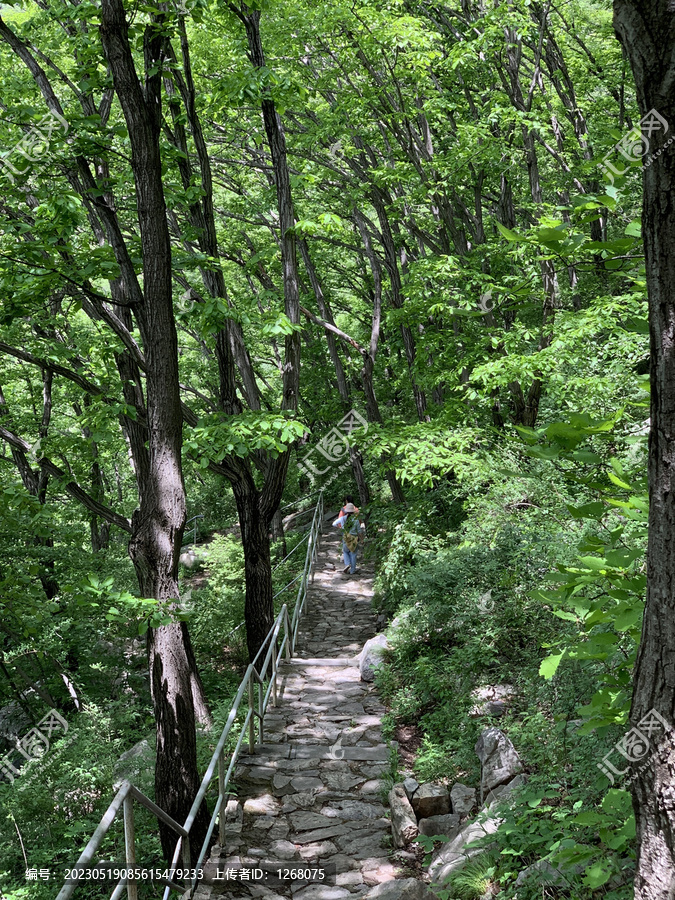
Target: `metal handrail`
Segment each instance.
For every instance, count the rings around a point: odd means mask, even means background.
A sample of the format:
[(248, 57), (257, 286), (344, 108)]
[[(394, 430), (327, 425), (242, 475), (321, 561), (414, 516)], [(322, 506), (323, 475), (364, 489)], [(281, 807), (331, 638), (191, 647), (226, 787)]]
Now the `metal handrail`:
[[(295, 584), (303, 575), (298, 575), (276, 593), (272, 596), (274, 601), (283, 593)], [(272, 573), (296, 551), (305, 541), (309, 539), (311, 532), (308, 533), (279, 564), (272, 569)], [(224, 637), (228, 638), (245, 625), (245, 621), (242, 621)]]
[(323, 493), (323, 489), (319, 489), (308, 494), (280, 508), (282, 512), (287, 509), (298, 504), (303, 500), (308, 499), (317, 495)]
[(272, 568), (272, 572), (276, 571), (282, 564), (287, 561), (294, 552), (309, 538), (309, 532), (307, 536), (306, 534), (291, 551), (276, 565)]
[(185, 526), (184, 537), (190, 523), (193, 523), (192, 530), (192, 537), (185, 542), (184, 538), (181, 544), (181, 548), (189, 546), (197, 543), (196, 536), (197, 538), (197, 520), (205, 518), (203, 514), (199, 514), (192, 517), (187, 521)]
[[(294, 609), (290, 618), (287, 604), (283, 605), (255, 657), (248, 667), (239, 687), (226, 722), (185, 822), (182, 826), (128, 781), (123, 783), (77, 862), (75, 869), (90, 868), (98, 849), (117, 816), (123, 809), (126, 867), (134, 869), (136, 862), (133, 802), (137, 802), (171, 827), (179, 836), (170, 867), (170, 880), (165, 882), (163, 900), (167, 900), (171, 890), (185, 891), (185, 887), (173, 882), (173, 872), (180, 858), (184, 868), (198, 870), (207, 854), (217, 821), (219, 830), (219, 841), (222, 846), (226, 838), (224, 810), (229, 795), (228, 786), (245, 738), (248, 733), (248, 752), (253, 755), (256, 745), (256, 718), (258, 722), (258, 743), (263, 744), (264, 718), (271, 697), (273, 707), (278, 705), (278, 669), (283, 658), (291, 659), (295, 652), (300, 620), (306, 603), (308, 588), (314, 577), (314, 566), (320, 542), (323, 513), (323, 495), (321, 491), (314, 512), (303, 571)], [(207, 832), (195, 865), (191, 864), (190, 833), (208, 789), (217, 771), (218, 795)], [(223, 749), (236, 721), (245, 696), (248, 707), (234, 750), (226, 760)], [(135, 880), (123, 879), (117, 883), (110, 900), (119, 900), (126, 886), (128, 900), (138, 900), (138, 886)], [(78, 879), (69, 879), (60, 890), (56, 900), (69, 900), (79, 884)], [(189, 898), (193, 896), (198, 880), (196, 876), (189, 884)], [(263, 662), (258, 665), (264, 650)]]

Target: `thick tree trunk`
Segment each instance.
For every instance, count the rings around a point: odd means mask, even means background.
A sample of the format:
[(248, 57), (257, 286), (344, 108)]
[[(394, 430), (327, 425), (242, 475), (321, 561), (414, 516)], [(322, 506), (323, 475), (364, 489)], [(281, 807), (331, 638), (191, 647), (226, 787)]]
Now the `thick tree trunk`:
[(281, 509), (277, 509), (272, 518), (271, 525), (272, 535), (272, 539), (274, 543), (280, 542), (281, 546), (281, 552), (282, 558), (286, 556), (287, 552), (287, 547), (285, 538), (285, 534), (283, 526), (283, 518)]
[(256, 656), (273, 624), (274, 616), (269, 531), (269, 521), (262, 516), (260, 510), (260, 495), (252, 481), (243, 480), (233, 485), (241, 530), (245, 564), (245, 615), (248, 651), (251, 661)]
[[(655, 710), (671, 729), (675, 721), (675, 509), (675, 148), (662, 149), (666, 139), (666, 129), (655, 120), (650, 134), (642, 130), (650, 155), (657, 154), (643, 169), (644, 194), (642, 223), (649, 305), (651, 358), (651, 425), (649, 443), (649, 488), (650, 498), (646, 604), (641, 642), (637, 663), (630, 723), (648, 736), (650, 753), (645, 764), (636, 768), (632, 789), (639, 850), (634, 890), (636, 900), (671, 900), (675, 895), (675, 807), (672, 800), (675, 781), (675, 744), (672, 730), (660, 727), (646, 729), (643, 718)], [(655, 110), (671, 131), (675, 126), (675, 94), (672, 87), (675, 76), (675, 19), (670, 2), (630, 2), (614, 0), (614, 27), (631, 61), (640, 111), (643, 116)]]
[[(150, 668), (150, 680), (157, 735), (157, 756), (155, 782), (155, 801), (179, 823), (184, 824), (201, 782), (197, 765), (194, 695), (199, 680), (186, 623), (175, 623), (148, 631), (147, 649)], [(206, 803), (202, 802), (190, 835), (191, 856), (195, 863), (208, 828), (209, 816)], [(178, 837), (173, 830), (160, 823), (160, 839), (165, 860), (171, 861)], [(208, 710), (202, 708), (201, 712), (208, 714)]]
[[(182, 427), (176, 327), (173, 314), (171, 250), (162, 182), (162, 165), (159, 141), (161, 118), (161, 64), (167, 47), (161, 21), (153, 21), (144, 34), (145, 83), (142, 89), (134, 63), (128, 36), (128, 25), (121, 0), (103, 0), (101, 7), (101, 39), (128, 128), (131, 145), (144, 271), (143, 303), (136, 312), (145, 351), (147, 404), (147, 471), (144, 483), (139, 484), (140, 505), (133, 515), (129, 551), (136, 570), (142, 595), (170, 603), (178, 599), (177, 571), (186, 507), (181, 461)], [(185, 623), (175, 623), (148, 633), (148, 656), (157, 733), (155, 800), (177, 823), (184, 823), (200, 783), (197, 767), (194, 693), (203, 697)], [(203, 802), (190, 835), (193, 856), (199, 853), (208, 825), (208, 810)], [(159, 826), (162, 849), (167, 862), (172, 858), (177, 839), (176, 833), (160, 821)]]

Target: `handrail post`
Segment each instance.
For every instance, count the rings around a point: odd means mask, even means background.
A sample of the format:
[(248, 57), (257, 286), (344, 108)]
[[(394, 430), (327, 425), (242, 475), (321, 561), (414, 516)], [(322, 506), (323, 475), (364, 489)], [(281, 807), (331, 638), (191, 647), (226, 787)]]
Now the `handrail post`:
[(218, 758), (218, 774), (219, 794), (222, 798), (221, 806), (219, 816), (219, 843), (221, 847), (224, 847), (226, 839), (226, 813), (227, 799), (225, 793), (225, 769), (224, 750), (221, 751)]
[(286, 641), (285, 656), (287, 661), (290, 661), (292, 657), (292, 630), (288, 610), (286, 608), (284, 624), (286, 635)]
[(272, 692), (272, 703), (273, 707), (277, 707), (278, 703), (277, 688), (277, 659), (276, 655), (273, 655), (272, 660), (272, 681), (273, 685)]
[[(183, 868), (189, 872), (191, 868), (191, 852), (189, 835), (182, 838), (181, 852), (182, 858)], [(184, 879), (184, 884), (189, 884), (190, 880), (189, 877)]]
[[(123, 807), (123, 811), (125, 838), (125, 851), (126, 867), (131, 869), (135, 868), (136, 863), (135, 844), (133, 802), (133, 797), (128, 795), (124, 800)], [(138, 885), (132, 877), (127, 879), (127, 896), (128, 900), (138, 900)]]
[(264, 727), (264, 682), (262, 681), (258, 683), (258, 700), (259, 722), (259, 743), (262, 747), (264, 743), (264, 735), (263, 731)]
[(255, 728), (253, 710), (254, 712), (253, 681), (252, 676), (249, 681), (248, 690), (248, 703), (250, 719), (249, 720), (249, 754), (253, 754), (255, 747)]

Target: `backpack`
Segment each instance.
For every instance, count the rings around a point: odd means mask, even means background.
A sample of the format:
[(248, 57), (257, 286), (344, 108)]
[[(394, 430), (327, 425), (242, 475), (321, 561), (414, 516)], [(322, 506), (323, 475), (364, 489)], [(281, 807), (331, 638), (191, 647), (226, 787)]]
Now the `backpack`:
[(359, 533), (360, 523), (358, 517), (352, 513), (346, 520), (343, 527), (345, 543), (349, 552), (353, 552), (357, 549), (359, 538)]

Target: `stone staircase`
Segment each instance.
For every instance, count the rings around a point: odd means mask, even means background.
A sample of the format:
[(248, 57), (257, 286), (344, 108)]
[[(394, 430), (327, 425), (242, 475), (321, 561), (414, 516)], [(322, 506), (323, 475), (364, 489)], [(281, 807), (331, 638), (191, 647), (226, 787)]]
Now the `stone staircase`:
[[(362, 564), (356, 576), (343, 575), (339, 536), (335, 533), (324, 535), (298, 643), (299, 655), (281, 668), (278, 708), (269, 708), (265, 721), (264, 744), (251, 756), (241, 755), (235, 777), (237, 796), (227, 804), (227, 843), (213, 848), (197, 898), (226, 894), (233, 897), (292, 897), (296, 900), (337, 900), (366, 893), (372, 886), (408, 875), (390, 856), (390, 823), (383, 803), (385, 783), (395, 745), (382, 741), (381, 720), (384, 709), (372, 685), (361, 682), (357, 656), (366, 640), (376, 633), (376, 617), (372, 609), (373, 568)], [(326, 883), (278, 879), (272, 876), (280, 866), (291, 868), (327, 867)], [(226, 878), (227, 869), (264, 869), (265, 879), (254, 881)]]

